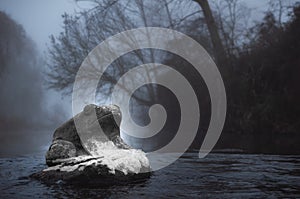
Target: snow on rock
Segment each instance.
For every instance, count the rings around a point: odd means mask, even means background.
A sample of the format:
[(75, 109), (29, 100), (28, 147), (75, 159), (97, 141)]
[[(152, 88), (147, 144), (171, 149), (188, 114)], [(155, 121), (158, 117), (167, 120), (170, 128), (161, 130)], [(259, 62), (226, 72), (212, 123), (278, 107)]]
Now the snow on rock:
[(143, 172), (149, 172), (149, 161), (144, 152), (140, 150), (136, 149), (120, 149), (116, 147), (112, 141), (109, 141), (102, 143), (99, 142), (93, 144), (96, 146), (92, 152), (91, 150), (92, 155), (87, 155), (69, 158), (67, 159), (59, 159), (55, 161), (60, 164), (55, 166), (49, 167), (43, 171), (60, 171), (71, 172), (76, 170), (81, 171), (86, 167), (91, 165), (98, 166), (106, 166), (111, 174), (115, 174), (116, 170), (123, 172), (126, 176), (129, 173), (137, 174)]

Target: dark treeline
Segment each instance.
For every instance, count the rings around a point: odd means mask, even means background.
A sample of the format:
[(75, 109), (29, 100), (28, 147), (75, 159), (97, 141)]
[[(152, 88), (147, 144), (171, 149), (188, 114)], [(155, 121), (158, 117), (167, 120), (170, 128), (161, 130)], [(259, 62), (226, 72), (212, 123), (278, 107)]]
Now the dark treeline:
[[(295, 6), (289, 14), (290, 18), (286, 23), (282, 24), (277, 18), (273, 12), (267, 12), (263, 20), (247, 30), (247, 34), (252, 38), (240, 45), (235, 45), (231, 46), (230, 42), (226, 42), (226, 34), (221, 34), (223, 43), (226, 51), (227, 62), (219, 63), (218, 66), (222, 74), (227, 93), (228, 107), (226, 122), (220, 139), (215, 149), (241, 149), (246, 152), (263, 153), (273, 153), (296, 154), (300, 154), (300, 148), (298, 142), (300, 137), (299, 130), (300, 130), (299, 89), (300, 59), (299, 61), (300, 48), (298, 36), (300, 32), (300, 23), (299, 6)], [(192, 148), (199, 148), (208, 126), (210, 113), (210, 101), (207, 89), (203, 81), (196, 71), (191, 70), (192, 67), (185, 61), (173, 55), (168, 57), (165, 63), (173, 66), (188, 78), (196, 91), (199, 99), (201, 112), (200, 130)], [(196, 31), (189, 34), (198, 41), (214, 56), (214, 51), (211, 44), (207, 42), (205, 35), (197, 35)], [(160, 98), (173, 99), (161, 89)], [(174, 108), (178, 102), (169, 99), (165, 104), (172, 103)], [(188, 26), (192, 30), (196, 27), (197, 21), (195, 21)], [(238, 40), (233, 40), (234, 44)], [(173, 126), (172, 130), (176, 130)]]
[[(227, 52), (227, 56), (228, 62), (220, 65), (227, 94), (227, 104), (228, 108), (226, 122), (220, 139), (215, 149), (240, 149), (246, 152), (263, 153), (300, 154), (299, 140), (300, 122), (299, 118), (300, 114), (300, 81), (299, 77), (300, 71), (300, 44), (299, 40), (300, 30), (300, 6), (295, 6), (290, 14), (290, 20), (283, 25), (279, 24), (272, 12), (267, 12), (263, 20), (250, 29), (253, 38), (250, 43), (246, 43), (232, 54)], [(193, 145), (193, 149), (200, 147), (199, 140), (202, 140), (208, 127), (210, 115), (210, 100), (208, 97), (208, 92), (203, 81), (196, 71), (190, 70), (191, 66), (185, 61), (175, 56), (170, 56), (166, 62), (167, 65), (172, 65), (183, 74), (189, 78), (194, 88), (197, 92), (200, 103), (201, 114), (200, 129), (198, 136)], [(160, 94), (161, 98), (173, 99), (162, 90)], [(175, 108), (177, 101), (170, 100), (164, 103), (172, 103)]]
[[(299, 77), (300, 71), (300, 44), (299, 40), (300, 30), (300, 7), (295, 6), (290, 14), (290, 20), (284, 24), (279, 24), (272, 12), (267, 12), (263, 20), (250, 29), (253, 38), (250, 43), (245, 43), (241, 48), (237, 48), (233, 54), (227, 52), (227, 56), (228, 62), (220, 65), (227, 92), (228, 108), (226, 122), (220, 139), (215, 149), (241, 149), (247, 152), (300, 154), (300, 148), (298, 142), (300, 138), (300, 122), (299, 118), (300, 114), (300, 88), (299, 90), (300, 81)], [(187, 62), (175, 56), (171, 56), (167, 59), (166, 64), (172, 65), (183, 74), (189, 78), (194, 88), (197, 92), (200, 103), (201, 112), (200, 131), (196, 140), (193, 145), (194, 149), (199, 147), (199, 140), (203, 139), (209, 123), (210, 107), (210, 102), (207, 89), (203, 81), (196, 71), (186, 70), (191, 66)], [(172, 99), (162, 90), (160, 94), (162, 98)], [(176, 101), (169, 100), (167, 103), (171, 103), (176, 106)], [(197, 40), (201, 43), (201, 38)]]
[(300, 7), (295, 6), (290, 19), (286, 24), (280, 25), (272, 13), (267, 13), (262, 22), (256, 25), (253, 30), (256, 32), (254, 40), (245, 46), (243, 50), (239, 52), (237, 57), (231, 58), (231, 66), (229, 80), (228, 95), (229, 97), (227, 122), (224, 131), (229, 134), (234, 141), (233, 147), (244, 147), (248, 150), (256, 152), (279, 153), (300, 153), (300, 148), (298, 144), (300, 127), (300, 122), (299, 118), (300, 114), (300, 81), (299, 77), (300, 73), (300, 43), (299, 39), (300, 31)]
[[(277, 153), (300, 153), (300, 149), (298, 145), (300, 125), (299, 85), (300, 59), (300, 43), (298, 38), (300, 34), (300, 7), (297, 3), (289, 6), (271, 0), (269, 11), (265, 13), (263, 20), (247, 26), (250, 11), (245, 5), (236, 0), (214, 1), (199, 0), (195, 1), (170, 1), (160, 0), (150, 3), (142, 0), (130, 1), (101, 1), (93, 0), (96, 6), (90, 10), (81, 12), (75, 16), (64, 14), (64, 31), (57, 37), (52, 36), (49, 66), (52, 71), (48, 74), (50, 87), (67, 93), (71, 91), (76, 72), (89, 51), (106, 38), (119, 32), (134, 28), (148, 26), (156, 26), (170, 28), (183, 32), (201, 43), (214, 59), (218, 66), (224, 80), (227, 94), (227, 117), (222, 135), (216, 147), (217, 149), (230, 148), (242, 149), (248, 152)], [(104, 96), (109, 96), (118, 79), (126, 72), (135, 66), (149, 62), (163, 63), (173, 67), (188, 79), (196, 92), (200, 103), (201, 114), (200, 129), (192, 148), (199, 148), (210, 120), (210, 100), (206, 86), (201, 77), (186, 61), (172, 54), (152, 49), (146, 49), (129, 53), (116, 60), (105, 73), (99, 85), (99, 92)], [(151, 104), (159, 103), (164, 104), (168, 112), (168, 119), (174, 122), (167, 122), (162, 133), (151, 140), (153, 148), (158, 148), (169, 142), (178, 128), (179, 116), (179, 105), (173, 94), (165, 88), (154, 85), (147, 85), (137, 90), (133, 97), (136, 115), (139, 119), (143, 118), (145, 124), (149, 121), (149, 117), (143, 117)], [(83, 79), (98, 78), (99, 71), (90, 71)], [(150, 71), (146, 71), (140, 75), (142, 79), (154, 77)], [(166, 72), (155, 77), (171, 79)], [(143, 141), (139, 146), (146, 148)], [(139, 81), (136, 76), (132, 81)], [(131, 83), (126, 81), (125, 86)]]

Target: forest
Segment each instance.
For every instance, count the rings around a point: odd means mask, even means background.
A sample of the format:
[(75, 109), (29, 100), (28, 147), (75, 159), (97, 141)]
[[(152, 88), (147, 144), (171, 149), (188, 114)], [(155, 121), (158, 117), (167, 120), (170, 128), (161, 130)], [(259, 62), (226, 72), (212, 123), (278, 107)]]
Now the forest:
[[(215, 149), (237, 149), (251, 153), (299, 154), (300, 108), (300, 56), (300, 5), (294, 1), (269, 1), (268, 10), (260, 21), (251, 21), (252, 10), (242, 1), (236, 0), (213, 1), (201, 0), (190, 1), (166, 0), (160, 0), (153, 2), (143, 0), (125, 1), (91, 0), (93, 7), (74, 14), (63, 14), (63, 31), (58, 35), (51, 35), (48, 54), (47, 65), (49, 69), (45, 73), (45, 80), (48, 89), (53, 89), (62, 93), (67, 96), (71, 95), (76, 74), (84, 59), (92, 49), (106, 38), (115, 34), (129, 29), (143, 27), (159, 27), (168, 28), (182, 32), (189, 36), (201, 44), (215, 61), (222, 76), (225, 85), (227, 98), (227, 113), (225, 125), (220, 139)], [(158, 62), (171, 66), (186, 77), (196, 92), (201, 109), (201, 118), (199, 131), (191, 149), (198, 149), (208, 127), (211, 113), (209, 96), (207, 88), (201, 76), (195, 72), (188, 62), (176, 55), (158, 49), (141, 49), (129, 53), (119, 58), (107, 69), (99, 82), (97, 96), (100, 103), (105, 103), (109, 98), (114, 86), (122, 75), (137, 65), (153, 62)], [(163, 132), (152, 139), (152, 148), (158, 148), (167, 143), (174, 137), (174, 132), (178, 127), (180, 111), (177, 102), (172, 93), (165, 88), (154, 84), (149, 84), (138, 89), (132, 97), (133, 114), (137, 123), (146, 124), (149, 120), (148, 116), (143, 116), (151, 105), (159, 103), (166, 107), (169, 117)], [(7, 33), (1, 29), (1, 34), (17, 34), (18, 40), (10, 41), (1, 41), (0, 58), (1, 65), (0, 76), (4, 75), (11, 60), (17, 61), (8, 56), (10, 50), (17, 49), (28, 54), (21, 56), (31, 56), (35, 60), (33, 43), (24, 43), (22, 28), (9, 20), (2, 24), (8, 27), (13, 27), (12, 33)], [(145, 71), (141, 74), (141, 78), (166, 78), (168, 74), (155, 74), (155, 71)], [(96, 78), (100, 71), (91, 71), (83, 80)], [(1, 21), (6, 20), (7, 16), (1, 12)], [(29, 70), (35, 64), (28, 62)], [(141, 147), (151, 150), (141, 142)], [(125, 90), (127, 82), (123, 84)], [(2, 88), (1, 99), (4, 92)]]

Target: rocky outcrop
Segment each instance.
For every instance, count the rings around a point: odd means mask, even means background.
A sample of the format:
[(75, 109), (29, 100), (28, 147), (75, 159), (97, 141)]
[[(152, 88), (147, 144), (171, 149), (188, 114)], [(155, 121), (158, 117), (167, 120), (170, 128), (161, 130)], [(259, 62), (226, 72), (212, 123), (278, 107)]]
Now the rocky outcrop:
[(120, 151), (116, 151), (110, 154), (105, 154), (102, 156), (95, 157), (90, 155), (86, 156), (80, 156), (72, 158), (62, 159), (55, 160), (56, 166), (49, 167), (37, 173), (31, 175), (31, 177), (42, 181), (49, 184), (60, 182), (71, 184), (100, 185), (108, 185), (119, 184), (144, 180), (150, 176), (149, 169), (149, 163), (143, 152), (135, 149), (127, 150), (120, 149)]
[(38, 173), (33, 174), (32, 177), (48, 182), (54, 182), (60, 180), (73, 183), (80, 182), (94, 182), (113, 183), (141, 179), (148, 176), (150, 171), (149, 161), (143, 151), (132, 148), (124, 142), (120, 136), (120, 131), (119, 127), (121, 120), (121, 113), (118, 107), (114, 105), (104, 106), (97, 106), (92, 104), (86, 106), (83, 111), (62, 125), (54, 132), (52, 144), (46, 154), (46, 162), (49, 167)]

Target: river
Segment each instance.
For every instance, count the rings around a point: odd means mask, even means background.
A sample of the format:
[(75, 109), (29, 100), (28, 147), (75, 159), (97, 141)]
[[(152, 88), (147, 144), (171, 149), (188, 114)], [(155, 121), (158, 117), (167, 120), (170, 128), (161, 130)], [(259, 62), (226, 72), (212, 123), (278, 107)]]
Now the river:
[(172, 198), (176, 197), (183, 198), (263, 198), (267, 197), (272, 198), (285, 197), (300, 198), (300, 156), (290, 155), (261, 155), (239, 154), (224, 154), (220, 153), (210, 154), (203, 159), (199, 159), (196, 153), (186, 153), (181, 158), (171, 165), (159, 171), (155, 171), (151, 177), (145, 181), (134, 184), (122, 185), (106, 187), (92, 186), (83, 186), (66, 185), (59, 182), (51, 185), (47, 185), (35, 180), (28, 178), (29, 175), (45, 168), (43, 153), (29, 155), (10, 158), (0, 158), (0, 198), (72, 198)]

